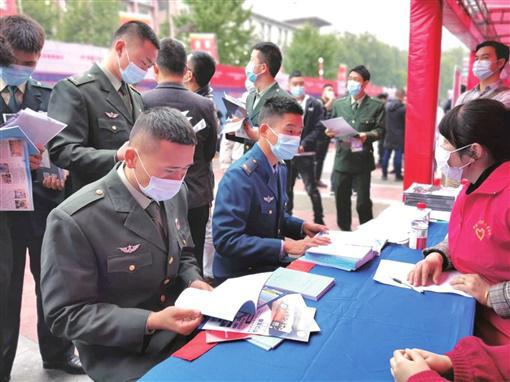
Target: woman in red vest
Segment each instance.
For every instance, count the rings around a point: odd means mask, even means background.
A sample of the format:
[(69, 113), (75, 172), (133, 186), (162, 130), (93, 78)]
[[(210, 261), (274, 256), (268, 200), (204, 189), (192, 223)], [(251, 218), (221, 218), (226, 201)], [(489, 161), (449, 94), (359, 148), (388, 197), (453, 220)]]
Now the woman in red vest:
[(510, 127), (510, 111), (500, 102), (489, 99), (478, 99), (453, 108), (441, 121), (439, 129), (444, 141), (436, 152), (436, 159), (444, 175), (454, 180), (466, 180), (452, 210), (448, 231), (448, 239), (437, 246), (424, 251), (424, 260), (420, 261), (409, 275), (408, 281), (416, 286), (439, 282), (440, 275), (444, 270), (455, 269), (463, 274), (451, 282), (454, 287), (473, 296), (478, 301), (475, 325), (475, 335), (481, 338), (489, 345), (500, 345), (510, 343)]

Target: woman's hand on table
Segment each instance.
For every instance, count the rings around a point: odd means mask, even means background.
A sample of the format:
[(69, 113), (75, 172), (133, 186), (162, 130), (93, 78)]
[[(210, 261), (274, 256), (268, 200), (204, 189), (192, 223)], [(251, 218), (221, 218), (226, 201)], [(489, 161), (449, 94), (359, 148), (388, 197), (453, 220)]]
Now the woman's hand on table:
[(490, 307), (488, 300), (489, 289), (491, 285), (482, 277), (477, 274), (464, 274), (457, 277), (450, 282), (453, 288), (464, 292), (470, 295), (476, 299), (480, 304), (485, 305)]
[(432, 282), (438, 285), (442, 271), (443, 259), (441, 255), (437, 252), (433, 252), (424, 259), (418, 262), (413, 269), (409, 273), (407, 278), (408, 282), (414, 286), (425, 286)]

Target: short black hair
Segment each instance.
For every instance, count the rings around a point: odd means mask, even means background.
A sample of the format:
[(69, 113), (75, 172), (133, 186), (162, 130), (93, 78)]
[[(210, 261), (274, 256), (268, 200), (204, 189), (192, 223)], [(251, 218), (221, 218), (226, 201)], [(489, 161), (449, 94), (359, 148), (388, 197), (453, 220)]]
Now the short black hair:
[(275, 78), (281, 67), (282, 61), (282, 55), (280, 50), (277, 45), (271, 42), (260, 42), (253, 46), (252, 50), (256, 50), (260, 52), (262, 62), (268, 65), (271, 75)]
[(280, 117), (288, 113), (292, 114), (303, 115), (303, 109), (293, 98), (281, 96), (273, 96), (266, 101), (262, 107), (259, 118), (259, 122), (267, 122), (268, 119), (276, 116)]
[(327, 88), (328, 87), (332, 87), (334, 90), (334, 85), (330, 83), (325, 83), (327, 84), (324, 84), (322, 88), (323, 90)]
[(298, 70), (294, 70), (289, 76), (288, 80), (290, 81), (292, 78), (299, 77), (303, 77), (302, 72)]
[(196, 51), (191, 53), (190, 58), (192, 68), (190, 68), (194, 76), (197, 83), (200, 87), (203, 87), (209, 83), (215, 73), (216, 69), (216, 64), (214, 59), (209, 53), (202, 51)]
[(175, 39), (169, 38), (164, 38), (161, 42), (156, 62), (159, 68), (169, 73), (181, 75), (183, 74), (186, 67), (186, 52), (183, 44)]
[(15, 58), (11, 47), (9, 43), (6, 38), (2, 35), (0, 35), (0, 66), (2, 67), (6, 67), (14, 63), (15, 62)]
[(348, 74), (352, 73), (350, 72), (355, 72), (361, 75), (364, 80), (365, 81), (369, 81), (371, 77), (370, 73), (367, 68), (363, 65), (358, 65), (351, 69), (350, 69)]
[(476, 46), (475, 52), (476, 52), (480, 49), (487, 46), (490, 46), (494, 48), (496, 53), (497, 59), (499, 59), (503, 58), (505, 61), (503, 67), (505, 66), (509, 59), (510, 53), (510, 48), (506, 45), (496, 41), (489, 40), (481, 43)]
[(38, 22), (27, 16), (21, 15), (11, 15), (0, 18), (0, 34), (2, 34), (11, 46), (12, 50), (16, 51), (17, 50), (30, 53), (37, 53), (41, 52), (44, 44), (45, 38), (44, 30)]
[(505, 107), (501, 102), (491, 99), (483, 98), (479, 98), (461, 105), (457, 106), (451, 110), (444, 116), (439, 125), (439, 132), (456, 148), (460, 148), (475, 143), (482, 145), (487, 149), (496, 162), (502, 162), (510, 160), (510, 110)]
[(147, 134), (157, 140), (165, 140), (184, 145), (197, 145), (197, 138), (188, 119), (178, 110), (168, 107), (155, 107), (142, 112), (137, 119), (130, 133), (129, 139), (132, 140), (139, 134)]
[(153, 46), (159, 49), (160, 45), (159, 40), (152, 28), (147, 24), (143, 22), (139, 21), (129, 21), (120, 26), (114, 33), (112, 42), (114, 42), (120, 38), (127, 37), (131, 38), (136, 37), (143, 41), (147, 40), (151, 42)]
[(377, 94), (376, 98), (382, 100), (387, 100), (388, 98), (388, 94), (384, 92)]

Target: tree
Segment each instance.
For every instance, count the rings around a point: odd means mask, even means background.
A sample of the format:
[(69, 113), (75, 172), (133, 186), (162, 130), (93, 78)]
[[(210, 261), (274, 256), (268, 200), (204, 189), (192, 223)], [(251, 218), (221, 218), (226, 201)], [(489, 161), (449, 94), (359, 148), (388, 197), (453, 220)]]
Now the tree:
[(55, 39), (58, 33), (60, 8), (55, 1), (45, 0), (18, 0), (18, 8), (20, 12), (31, 17), (39, 22), (45, 31), (46, 37), (48, 39)]
[(335, 79), (338, 66), (336, 59), (336, 51), (337, 39), (332, 35), (321, 35), (316, 27), (307, 25), (302, 28), (295, 31), (291, 45), (285, 50), (284, 63), (285, 71), (289, 73), (295, 70), (300, 70), (305, 76), (318, 77), (318, 60), (321, 56), (324, 60), (324, 77), (330, 79)]
[(251, 9), (243, 9), (244, 0), (226, 0), (222, 1), (200, 0), (183, 0), (189, 7), (189, 11), (176, 18), (175, 23), (178, 30), (178, 37), (186, 42), (189, 37), (189, 33), (214, 33), (216, 36), (216, 40), (220, 62), (232, 65), (243, 65), (249, 60), (249, 45), (252, 38), (251, 31), (246, 27), (246, 23), (251, 16)]
[(442, 52), (441, 56), (440, 79), (440, 86), (439, 97), (441, 101), (444, 101), (448, 98), (447, 94), (448, 90), (452, 88), (453, 82), (453, 75), (455, 66), (459, 67), (462, 71), (463, 59), (466, 54), (464, 48), (453, 48), (446, 51)]
[(100, 46), (107, 46), (110, 44), (112, 35), (119, 23), (119, 4), (117, 0), (102, 0), (98, 1), (92, 0), (69, 0), (66, 5), (66, 9), (62, 19), (62, 23), (57, 36), (61, 40), (67, 42), (85, 43)]

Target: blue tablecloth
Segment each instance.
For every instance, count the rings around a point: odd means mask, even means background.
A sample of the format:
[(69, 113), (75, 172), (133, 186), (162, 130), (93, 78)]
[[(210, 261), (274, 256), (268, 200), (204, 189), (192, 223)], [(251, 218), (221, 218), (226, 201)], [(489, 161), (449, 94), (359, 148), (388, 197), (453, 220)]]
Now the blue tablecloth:
[[(143, 381), (227, 381), (231, 380), (272, 381), (325, 381), (377, 381), (392, 380), (388, 363), (394, 350), (399, 348), (416, 347), (439, 353), (443, 353), (452, 349), (459, 339), (472, 334), (476, 300), (456, 295), (426, 292), (422, 295), (408, 289), (398, 288), (380, 284), (372, 280), (379, 263), (378, 257), (356, 272), (347, 272), (317, 265), (311, 272), (334, 277), (337, 284), (318, 302), (306, 300), (307, 305), (317, 307), (316, 319), (321, 329), (320, 333), (311, 335), (309, 343), (285, 341), (273, 351), (265, 351), (244, 341), (220, 344), (192, 363), (171, 357), (155, 367), (144, 376)], [(383, 251), (381, 258), (414, 263), (421, 259), (421, 252), (397, 245), (389, 245)], [(436, 244), (445, 237), (447, 224), (431, 224), (428, 245)]]

